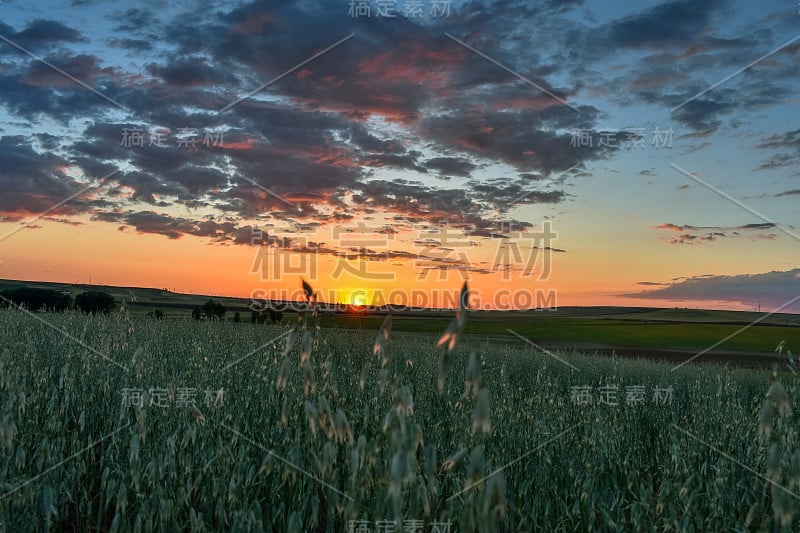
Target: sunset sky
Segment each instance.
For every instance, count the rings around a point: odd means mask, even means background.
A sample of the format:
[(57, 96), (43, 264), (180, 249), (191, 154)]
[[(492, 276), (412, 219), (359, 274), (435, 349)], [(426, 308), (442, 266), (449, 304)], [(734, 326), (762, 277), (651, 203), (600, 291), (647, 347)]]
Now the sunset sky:
[[(485, 308), (594, 305), (775, 309), (800, 294), (800, 7), (791, 1), (539, 1), (419, 1), (119, 2), (115, 1), (31, 2), (4, 0), (0, 12), (0, 278), (169, 288), (174, 291), (233, 296), (296, 296), (303, 277), (324, 297), (349, 303), (414, 303), (438, 306), (436, 299), (468, 282)], [(800, 313), (799, 302), (783, 309)]]

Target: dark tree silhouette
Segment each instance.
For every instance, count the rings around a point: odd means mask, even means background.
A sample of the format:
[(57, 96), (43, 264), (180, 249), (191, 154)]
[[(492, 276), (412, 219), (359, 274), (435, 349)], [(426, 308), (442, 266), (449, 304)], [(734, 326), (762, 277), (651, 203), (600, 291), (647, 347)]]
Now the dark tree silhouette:
[(216, 318), (221, 319), (225, 316), (226, 311), (225, 307), (220, 303), (210, 299), (203, 305), (202, 310), (203, 314), (206, 318), (210, 320)]
[(234, 322), (236, 323), (240, 323), (241, 321), (241, 317), (240, 312), (236, 311), (234, 315)]
[(199, 321), (202, 317), (202, 312), (203, 314), (202, 308), (198, 307), (195, 307), (192, 311), (192, 318)]
[(86, 313), (104, 313), (114, 309), (115, 303), (113, 296), (107, 293), (98, 291), (89, 291), (78, 295), (75, 299), (75, 306), (83, 312)]
[(9, 301), (18, 306), (23, 306), (28, 310), (34, 312), (44, 309), (50, 311), (63, 312), (72, 306), (72, 299), (69, 295), (50, 289), (30, 288), (24, 287), (20, 288), (7, 290), (0, 293), (4, 297), (0, 301), (0, 305), (6, 306)]
[(283, 316), (282, 311), (277, 311), (270, 309), (270, 318), (272, 322), (273, 323), (277, 323), (281, 322)]

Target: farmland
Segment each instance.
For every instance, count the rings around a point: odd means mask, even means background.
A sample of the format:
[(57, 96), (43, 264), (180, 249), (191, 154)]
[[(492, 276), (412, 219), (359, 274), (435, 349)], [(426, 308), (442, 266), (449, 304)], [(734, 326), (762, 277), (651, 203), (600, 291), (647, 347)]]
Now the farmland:
[[(124, 307), (111, 314), (88, 317), (75, 312), (46, 316), (5, 309), (0, 315), (0, 524), (8, 531), (216, 531), (345, 531), (363, 526), (372, 532), (391, 521), (423, 531), (635, 530), (639, 531), (774, 530), (799, 529), (800, 453), (798, 446), (800, 384), (794, 374), (705, 364), (681, 366), (564, 351), (545, 354), (523, 345), (458, 333), (453, 351), (435, 345), (448, 320), (429, 332), (401, 332), (372, 318), (359, 329), (317, 327), (326, 317), (270, 325), (216, 321), (158, 321), (130, 315)], [(545, 323), (520, 333), (542, 336), (546, 333)]]
[[(800, 346), (800, 320), (795, 314), (781, 313), (765, 315), (757, 312), (715, 310), (605, 307), (566, 307), (557, 309), (512, 311), (473, 311), (463, 333), (465, 338), (521, 346), (525, 344), (508, 330), (522, 335), (543, 347), (595, 352), (678, 362), (714, 345), (706, 360), (743, 366), (768, 368), (784, 359), (774, 353), (775, 344), (784, 339), (789, 346)], [(244, 322), (248, 320), (253, 300), (204, 295), (175, 293), (162, 289), (134, 287), (117, 287), (0, 280), (0, 290), (18, 287), (39, 287), (64, 291), (74, 296), (85, 290), (99, 290), (110, 293), (117, 302), (126, 301), (128, 314), (136, 320), (160, 310), (170, 322), (190, 320), (192, 309), (211, 299), (221, 302), (228, 310), (225, 320), (230, 320), (235, 312), (239, 312)], [(342, 312), (322, 314), (318, 320), (320, 327), (331, 330), (352, 329), (370, 332), (376, 331), (387, 312), (393, 312), (393, 332), (404, 334), (438, 336), (455, 314), (453, 310), (411, 309), (361, 309), (344, 307)], [(296, 318), (296, 303), (287, 304), (284, 323), (290, 325)]]

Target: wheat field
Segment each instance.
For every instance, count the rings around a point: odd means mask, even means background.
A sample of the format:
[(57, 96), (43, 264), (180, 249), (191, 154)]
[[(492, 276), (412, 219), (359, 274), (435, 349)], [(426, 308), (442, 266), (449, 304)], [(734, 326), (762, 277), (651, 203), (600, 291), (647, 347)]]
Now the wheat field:
[(457, 318), (440, 339), (418, 335), (393, 336), (389, 318), (379, 331), (319, 330), (312, 315), (281, 325), (130, 319), (124, 308), (108, 316), (34, 315), (17, 310), (0, 311), (0, 529), (10, 531), (800, 531), (800, 448), (798, 444), (798, 383), (794, 375), (690, 364), (673, 371), (668, 364), (575, 354), (548, 354), (516, 345), (471, 342), (459, 335), (465, 317)]

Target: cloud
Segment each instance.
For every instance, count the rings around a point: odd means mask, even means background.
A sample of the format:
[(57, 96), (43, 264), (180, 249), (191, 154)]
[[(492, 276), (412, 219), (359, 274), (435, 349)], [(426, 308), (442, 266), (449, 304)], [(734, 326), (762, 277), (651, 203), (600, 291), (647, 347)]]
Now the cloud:
[[(532, 3), (515, 0), (471, 3), (454, 8), (452, 17), (423, 22), (401, 17), (393, 21), (348, 17), (342, 5), (281, 0), (197, 9), (158, 10), (151, 4), (113, 11), (108, 17), (113, 37), (102, 37), (120, 50), (90, 53), (84, 35), (58, 22), (38, 20), (17, 31), (2, 24), (0, 32), (23, 40), (51, 62), (129, 108), (129, 114), (68, 79), (22, 55), (0, 66), (0, 94), (8, 116), (29, 122), (37, 132), (17, 139), (0, 157), (20, 168), (7, 175), (6, 217), (19, 217), (78, 186), (64, 168), (96, 178), (121, 167), (100, 195), (71, 203), (58, 216), (83, 214), (171, 238), (191, 236), (238, 241), (238, 230), (257, 219), (292, 218), (297, 228), (312, 228), (365, 216), (386, 215), (400, 225), (460, 224), (479, 235), (498, 237), (508, 225), (523, 228), (531, 224), (506, 218), (516, 203), (557, 205), (572, 198), (564, 189), (593, 162), (616, 156), (616, 148), (599, 146), (600, 123), (609, 117), (587, 101), (590, 86), (630, 89), (629, 104), (675, 105), (708, 86), (697, 78), (709, 64), (726, 64), (745, 46), (763, 45), (768, 38), (731, 39), (712, 25), (725, 3), (674, 1), (643, 9), (593, 27), (571, 15), (582, 1)], [(686, 105), (674, 115), (696, 135), (709, 135), (739, 108), (762, 108), (787, 94), (775, 82), (719, 89)], [(756, 238), (771, 238), (768, 229), (683, 227), (677, 242), (712, 240), (740, 232)], [(446, 37), (447, 30), (550, 92), (579, 106), (579, 113)], [(352, 32), (356, 37), (276, 81), (257, 95), (242, 100), (222, 114), (218, 111)], [(178, 147), (175, 142), (184, 128), (225, 133), (219, 146)], [(159, 129), (167, 132), (169, 146), (122, 146), (123, 130), (140, 129), (148, 136)], [(627, 54), (631, 65), (616, 81), (594, 61), (615, 54)], [(795, 137), (764, 139), (764, 148), (791, 151)], [(593, 146), (573, 146), (574, 129), (588, 130)], [(217, 227), (191, 210), (214, 213)], [(511, 25), (520, 16), (536, 23), (537, 32), (528, 24)], [(49, 128), (52, 120), (71, 131), (68, 135)], [(46, 191), (38, 199), (32, 189)]]
[(151, 233), (165, 236), (171, 239), (178, 239), (186, 235), (190, 235), (198, 237), (208, 237), (226, 241), (236, 230), (236, 224), (228, 221), (219, 222), (209, 219), (197, 221), (179, 217), (174, 217), (166, 214), (153, 211), (138, 211), (140, 212), (117, 213), (102, 213), (94, 216), (92, 220), (100, 220), (108, 222), (116, 222), (126, 226), (133, 226), (138, 233)]
[[(41, 153), (34, 150), (24, 136), (0, 136), (0, 166), (3, 170), (0, 174), (0, 189), (3, 193), (0, 197), (0, 216), (5, 220), (19, 220), (45, 211), (84, 188), (65, 172), (70, 162), (52, 153)], [(58, 208), (50, 213), (64, 215), (74, 214), (80, 201), (77, 199)]]
[(774, 134), (763, 139), (756, 147), (768, 150), (780, 150), (774, 154), (767, 160), (762, 162), (755, 170), (768, 170), (779, 169), (789, 167), (797, 167), (800, 162), (800, 130), (795, 130), (780, 134)]
[[(774, 271), (758, 274), (746, 274), (726, 276), (714, 275), (696, 276), (674, 281), (662, 288), (620, 295), (631, 298), (660, 299), (675, 301), (694, 302), (728, 302), (751, 306), (761, 305), (767, 311), (783, 306), (794, 297), (800, 295), (800, 268), (787, 271)], [(800, 312), (800, 303), (796, 303), (783, 309), (783, 312)]]
[(11, 27), (0, 22), (0, 34), (21, 47), (34, 51), (54, 46), (60, 43), (76, 43), (88, 41), (77, 30), (70, 28), (55, 20), (37, 19), (32, 21), (23, 29), (17, 32)]
[(662, 223), (653, 227), (656, 229), (668, 231), (679, 234), (673, 236), (669, 241), (670, 244), (696, 244), (707, 242), (715, 241), (720, 238), (731, 237), (742, 237), (748, 235), (753, 239), (764, 240), (774, 240), (778, 236), (774, 233), (755, 233), (757, 232), (776, 228), (778, 224), (772, 223), (754, 223), (737, 226), (703, 226), (681, 225), (670, 223)]
[(467, 177), (478, 167), (465, 158), (457, 157), (437, 157), (426, 160), (424, 163), (425, 168), (437, 171), (446, 176), (454, 176)]
[(161, 65), (151, 62), (147, 67), (148, 72), (161, 78), (166, 84), (178, 86), (189, 86), (216, 85), (226, 83), (235, 84), (237, 79), (226, 71), (211, 64), (204, 58), (189, 56), (181, 58), (171, 58), (167, 64)]
[(118, 24), (113, 28), (115, 32), (127, 32), (136, 33), (140, 32), (144, 29), (152, 28), (158, 24), (159, 20), (155, 13), (144, 9), (136, 8), (131, 8), (125, 11), (113, 14), (107, 17)]
[(664, 2), (638, 13), (610, 23), (605, 28), (606, 40), (609, 45), (638, 49), (646, 47), (657, 48), (681, 45), (692, 41), (710, 25), (715, 12), (727, 3), (723, 1), (709, 0), (700, 2), (689, 0)]

